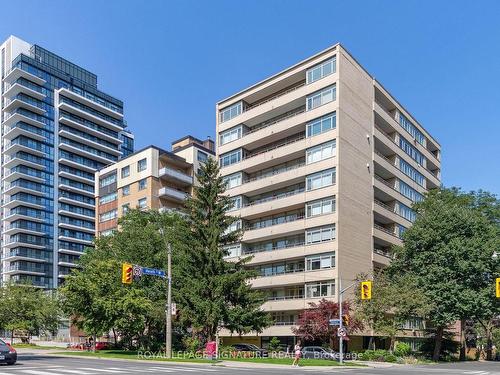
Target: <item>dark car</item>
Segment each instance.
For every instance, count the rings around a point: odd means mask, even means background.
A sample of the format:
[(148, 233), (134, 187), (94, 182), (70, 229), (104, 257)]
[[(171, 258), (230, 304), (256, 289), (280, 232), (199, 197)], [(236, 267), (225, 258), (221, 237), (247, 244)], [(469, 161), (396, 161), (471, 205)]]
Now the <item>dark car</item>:
[(4, 342), (5, 341), (0, 340), (0, 363), (7, 363), (8, 365), (12, 365), (16, 363), (17, 359), (17, 353), (15, 349), (9, 344)]
[(316, 359), (337, 360), (340, 358), (340, 354), (330, 349), (326, 349), (322, 347), (318, 346), (305, 346), (302, 350), (302, 357), (305, 358)]
[(255, 345), (251, 344), (246, 344), (243, 343), (239, 344), (235, 344), (231, 346), (237, 351), (240, 352), (247, 352), (251, 353), (256, 357), (268, 357), (268, 351), (265, 349), (260, 348)]

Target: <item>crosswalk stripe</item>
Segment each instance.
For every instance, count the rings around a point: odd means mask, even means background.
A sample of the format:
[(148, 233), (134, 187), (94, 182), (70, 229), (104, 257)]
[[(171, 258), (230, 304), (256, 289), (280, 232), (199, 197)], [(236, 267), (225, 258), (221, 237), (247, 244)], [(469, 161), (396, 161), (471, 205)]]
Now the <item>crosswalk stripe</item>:
[(82, 370), (86, 370), (96, 372), (113, 373), (123, 373), (123, 370), (120, 369), (120, 370), (101, 369), (98, 368), (79, 368)]
[[(51, 371), (50, 370), (52, 369), (48, 368), (45, 370), (49, 370), (50, 372), (46, 371), (36, 370), (21, 370), (22, 373), (25, 373), (35, 375), (64, 375), (59, 372)], [(56, 371), (59, 371), (59, 369), (56, 369)]]
[(76, 369), (62, 369), (58, 368), (57, 371), (66, 373), (70, 374), (83, 375), (88, 375), (93, 374), (93, 372), (89, 372), (83, 371)]

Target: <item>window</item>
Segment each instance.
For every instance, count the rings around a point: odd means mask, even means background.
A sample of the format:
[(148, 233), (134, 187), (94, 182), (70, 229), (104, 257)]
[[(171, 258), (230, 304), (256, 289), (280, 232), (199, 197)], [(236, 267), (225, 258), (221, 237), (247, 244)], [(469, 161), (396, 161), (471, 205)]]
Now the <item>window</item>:
[(122, 206), (122, 215), (124, 215), (128, 212), (130, 208), (130, 204), (125, 204), (123, 205)]
[(122, 196), (126, 196), (130, 195), (130, 185), (127, 185), (122, 187)]
[(314, 120), (308, 123), (307, 124), (307, 137), (314, 136), (336, 128), (336, 114), (334, 111), (333, 113)]
[(100, 180), (100, 186), (101, 188), (107, 186), (108, 186), (116, 182), (116, 173), (114, 173), (110, 175), (102, 178)]
[(409, 121), (403, 114), (399, 113), (398, 120), (399, 118), (399, 124), (411, 135), (421, 144), (426, 147), (426, 139), (424, 135), (418, 130), (416, 126)]
[(242, 252), (241, 249), (242, 251), (241, 243), (236, 244), (228, 245), (223, 248), (225, 252), (226, 252), (225, 257), (232, 257), (241, 256)]
[(147, 159), (145, 158), (140, 160), (139, 160), (137, 164), (137, 171), (140, 172), (146, 170), (147, 166)]
[(102, 205), (113, 201), (117, 199), (117, 193), (116, 192), (100, 197), (99, 200), (99, 204)]
[(402, 159), (400, 159), (400, 170), (409, 177), (420, 185), (424, 187), (424, 176), (421, 174), (414, 168)]
[(130, 166), (126, 166), (121, 169), (121, 178), (125, 178), (129, 176), (130, 174)]
[(141, 179), (140, 181), (139, 179), (138, 186), (138, 190), (141, 190), (146, 189), (147, 185), (147, 179)]
[(404, 139), (405, 138), (399, 137), (400, 143), (400, 148), (408, 155), (418, 163), (418, 164), (423, 165), (425, 158), (419, 151)]
[(201, 162), (206, 162), (208, 159), (208, 154), (207, 154), (204, 152), (198, 150), (197, 153), (197, 160)]
[(147, 208), (147, 198), (143, 198), (138, 200), (138, 208), (141, 209)]
[(400, 193), (414, 202), (419, 202), (423, 200), (423, 195), (418, 192), (402, 181), (399, 180), (399, 189)]
[(332, 157), (336, 155), (336, 140), (322, 144), (309, 149), (306, 152), (306, 160), (307, 164), (309, 164), (326, 159)]
[(306, 284), (306, 298), (314, 298), (334, 296), (335, 294), (335, 280), (331, 280), (329, 281), (325, 281), (323, 282)]
[(331, 86), (314, 93), (307, 97), (307, 110), (311, 110), (320, 106), (336, 100), (336, 84)]
[(421, 330), (425, 329), (425, 327), (424, 320), (421, 318), (416, 317), (408, 319), (401, 326), (402, 329), (413, 330)]
[(221, 133), (220, 134), (219, 138), (220, 140), (220, 144), (223, 145), (233, 141), (241, 138), (242, 136), (242, 125), (235, 127)]
[(412, 222), (414, 222), (416, 218), (416, 214), (412, 209), (405, 205), (399, 202), (398, 201), (397, 207), (398, 205), (398, 213), (403, 217)]
[(224, 177), (224, 182), (227, 183), (227, 189), (234, 188), (232, 187), (240, 186), (242, 183), (242, 173), (234, 173), (236, 174), (229, 175)]
[(242, 150), (238, 149), (222, 155), (220, 157), (220, 166), (223, 167), (237, 163), (241, 161), (242, 155)]
[(109, 230), (105, 230), (100, 232), (100, 236), (108, 236), (113, 234), (114, 230), (115, 229), (107, 229)]
[(402, 239), (402, 237), (404, 233), (407, 229), (407, 228), (399, 224), (397, 224), (396, 227), (397, 233), (396, 233), (398, 237)]
[(335, 266), (335, 252), (330, 252), (332, 253), (327, 253), (306, 257), (306, 271), (334, 268)]
[(334, 57), (307, 70), (307, 84), (314, 82), (331, 74), (335, 73), (336, 69), (336, 55)]
[(241, 196), (238, 196), (231, 198), (232, 205), (229, 211), (233, 211), (238, 210), (241, 208), (242, 202), (242, 198)]
[(242, 112), (243, 107), (242, 106), (242, 102), (239, 102), (235, 104), (220, 111), (220, 122), (222, 123), (228, 121), (237, 116), (241, 114)]
[(335, 184), (336, 178), (336, 172), (335, 167), (331, 169), (327, 170), (316, 173), (312, 175), (307, 176), (306, 181), (306, 190), (309, 191), (317, 189)]
[(335, 239), (336, 231), (335, 224), (331, 225), (317, 228), (306, 229), (306, 244), (318, 243), (328, 241)]
[(225, 235), (229, 234), (233, 232), (241, 229), (241, 224), (242, 226), (241, 220), (236, 220), (238, 221), (233, 222), (226, 230), (224, 233)]
[(307, 203), (306, 206), (306, 216), (307, 218), (324, 214), (335, 212), (335, 206), (336, 202), (335, 197), (331, 197)]
[(117, 209), (113, 209), (115, 210), (108, 211), (99, 215), (99, 222), (103, 222), (111, 220), (116, 218), (117, 216)]

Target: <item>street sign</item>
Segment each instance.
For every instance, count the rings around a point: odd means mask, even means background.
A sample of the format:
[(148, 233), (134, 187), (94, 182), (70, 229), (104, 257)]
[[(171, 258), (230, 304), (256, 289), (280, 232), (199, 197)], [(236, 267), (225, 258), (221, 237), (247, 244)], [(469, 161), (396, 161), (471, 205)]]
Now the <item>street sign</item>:
[(137, 265), (134, 265), (133, 268), (133, 276), (136, 280), (141, 278), (142, 274), (142, 267)]
[(175, 316), (177, 312), (176, 303), (173, 303), (172, 301), (171, 306), (171, 315), (174, 316)]
[(346, 337), (347, 335), (347, 330), (344, 328), (339, 328), (337, 333), (338, 337)]
[(330, 319), (329, 321), (329, 325), (332, 326), (340, 326), (340, 319)]
[(142, 270), (142, 274), (145, 275), (154, 276), (165, 277), (165, 271), (157, 269), (147, 268), (143, 267)]

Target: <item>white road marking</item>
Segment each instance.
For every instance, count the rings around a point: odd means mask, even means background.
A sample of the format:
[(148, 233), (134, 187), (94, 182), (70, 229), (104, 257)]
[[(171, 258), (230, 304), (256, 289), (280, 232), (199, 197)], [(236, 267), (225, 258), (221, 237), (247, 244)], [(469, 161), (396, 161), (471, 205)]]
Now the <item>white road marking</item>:
[(78, 368), (81, 370), (86, 370), (94, 372), (112, 373), (123, 373), (124, 370), (126, 371), (126, 369), (115, 370), (106, 369), (92, 368)]

